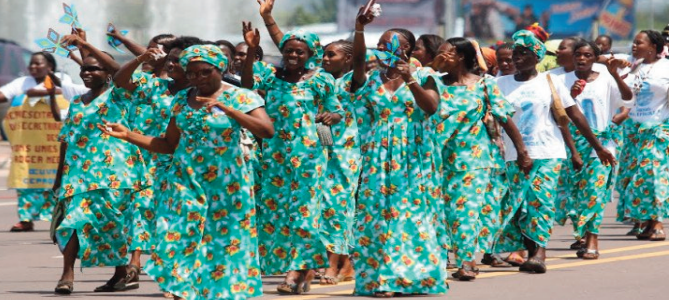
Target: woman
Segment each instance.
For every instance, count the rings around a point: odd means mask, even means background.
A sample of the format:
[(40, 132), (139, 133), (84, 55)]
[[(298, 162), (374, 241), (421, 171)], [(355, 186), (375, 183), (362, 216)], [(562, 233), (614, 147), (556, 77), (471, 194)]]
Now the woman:
[[(50, 96), (44, 87), (44, 81), (50, 74), (53, 78), (56, 70), (57, 64), (54, 58), (51, 54), (44, 52), (36, 52), (31, 55), (28, 70), (31, 76), (20, 77), (5, 85), (0, 88), (0, 103), (11, 101), (15, 98), (25, 94), (28, 97), (35, 97)], [(50, 221), (53, 208), (53, 203), (50, 198), (52, 194), (50, 193), (49, 189), (41, 188), (36, 189), (28, 188), (20, 188), (15, 190), (17, 191), (17, 211), (19, 219), (18, 223), (11, 227), (10, 231), (15, 232), (34, 231), (34, 221), (42, 220), (46, 221)], [(62, 94), (60, 89), (56, 89), (55, 94)], [(55, 121), (60, 121), (58, 116), (54, 116)], [(20, 97), (22, 102), (26, 102), (24, 97)], [(36, 139), (36, 144), (43, 139)], [(52, 80), (60, 84), (57, 79)], [(28, 174), (28, 169), (24, 171)], [(9, 186), (12, 187), (11, 181)], [(55, 165), (52, 169), (56, 169)]]
[(498, 68), (498, 72), (495, 77), (510, 75), (515, 74), (516, 70), (512, 61), (512, 51), (513, 47), (512, 43), (505, 43), (501, 45), (496, 49), (496, 57)]
[(500, 209), (499, 201), (488, 199), (488, 193), (492, 191), (493, 170), (498, 168), (498, 162), (494, 158), (502, 159), (501, 153), (491, 153), (494, 149), (493, 144), (482, 120), (488, 110), (516, 143), (518, 162), (526, 173), (532, 166), (518, 130), (510, 118), (514, 112), (512, 106), (504, 99), (494, 81), (472, 73), (477, 65), (477, 53), (470, 41), (464, 38), (451, 38), (439, 48), (439, 54), (434, 63), (437, 71), (446, 74), (436, 80), (441, 100), (439, 111), (431, 117), (431, 122), (435, 125), (436, 137), (441, 149), (443, 180), (442, 188), (445, 205), (444, 210), (448, 232), (452, 240), (452, 247), (459, 269), (453, 276), (461, 280), (473, 280), (478, 272), (474, 255), (476, 251), (490, 251), (494, 237), (501, 225), (499, 217)]
[(75, 259), (80, 257), (82, 267), (105, 266), (115, 266), (115, 273), (107, 283), (96, 288), (96, 292), (109, 292), (137, 288), (137, 284), (127, 286), (125, 279), (128, 247), (128, 230), (131, 225), (132, 195), (151, 184), (138, 148), (104, 134), (93, 126), (102, 120), (117, 121), (124, 124), (127, 114), (127, 106), (110, 87), (113, 72), (119, 67), (111, 56), (100, 51), (76, 35), (68, 35), (63, 38), (63, 45), (75, 45), (79, 48), (87, 50), (90, 55), (83, 59), (80, 75), (90, 92), (75, 98), (71, 104), (68, 116), (59, 136), (61, 143), (61, 155), (54, 190), (65, 211), (64, 220), (55, 228), (55, 240), (63, 254), (63, 273), (54, 292), (61, 294), (70, 294), (73, 289)]
[(319, 231), (321, 204), (328, 201), (324, 175), (327, 168), (327, 155), (317, 135), (316, 123), (321, 123), (327, 126), (336, 125), (342, 118), (343, 110), (335, 94), (334, 77), (322, 70), (313, 68), (323, 54), (317, 34), (294, 30), (284, 35), (279, 44), (283, 57), (282, 62), (283, 66), (274, 70), (269, 69), (253, 78), (254, 51), (259, 45), (259, 34), (248, 25), (243, 28), (249, 51), (242, 76), (242, 83), (244, 87), (266, 91), (265, 104), (277, 135), (262, 142), (262, 160), (261, 201), (258, 206), (259, 212), (260, 242), (259, 250), (262, 269), (267, 274), (287, 273), (285, 281), (276, 287), (281, 294), (298, 294), (308, 291), (314, 275), (313, 269), (322, 268), (328, 265), (326, 250), (332, 242)]
[(339, 40), (325, 46), (322, 64), (324, 70), (332, 75), (336, 80), (336, 94), (344, 110), (344, 119), (332, 127), (334, 145), (327, 147), (328, 159), (326, 187), (330, 192), (329, 199), (322, 208), (321, 234), (326, 238), (331, 238), (333, 242), (328, 248), (329, 267), (321, 278), (321, 284), (335, 284), (342, 281), (350, 281), (354, 279), (354, 269), (349, 258), (349, 254), (354, 245), (353, 234), (353, 228), (355, 212), (355, 196), (362, 162), (360, 147), (359, 126), (356, 121), (357, 111), (362, 108), (356, 104), (356, 97), (350, 90), (352, 76), (353, 56), (353, 44), (345, 40)]
[(417, 41), (416, 41), (414, 50), (412, 52), (411, 56), (419, 61), (422, 66), (428, 66), (434, 59), (438, 53), (438, 49), (444, 42), (442, 37), (436, 35), (426, 34), (418, 37)]
[[(602, 143), (614, 156), (618, 156), (618, 149), (621, 145), (619, 125), (628, 117), (621, 112), (624, 103), (632, 99), (632, 93), (629, 87), (618, 74), (618, 69), (622, 63), (615, 59), (609, 59), (610, 75), (593, 71), (592, 67), (601, 54), (599, 49), (596, 45), (585, 40), (581, 40), (574, 46), (574, 53), (575, 71), (562, 75), (561, 79), (575, 100), (593, 132)], [(585, 238), (585, 247), (578, 252), (578, 256), (584, 259), (595, 259), (599, 257), (598, 246), (598, 238), (599, 228), (603, 219), (604, 206), (611, 201), (615, 175), (612, 167), (605, 167), (593, 152), (587, 141), (578, 132), (574, 132), (573, 137), (575, 145), (583, 162), (583, 168), (573, 176), (573, 189), (572, 194), (575, 205), (570, 208), (577, 214), (576, 239)]]
[[(668, 60), (657, 56), (663, 51), (665, 40), (659, 32), (649, 30), (645, 30), (636, 35), (632, 45), (632, 57), (644, 60), (638, 68), (633, 84), (633, 88), (636, 101), (634, 106), (629, 113), (632, 127), (628, 132), (636, 144), (632, 147), (626, 149), (625, 153), (629, 158), (627, 163), (620, 169), (626, 171), (621, 175), (626, 177), (624, 191), (620, 194), (624, 209), (624, 217), (643, 223), (637, 238), (658, 241), (667, 239), (661, 222), (668, 217), (669, 203), (668, 173), (669, 169), (669, 85)], [(620, 213), (618, 220), (622, 220)]]
[(574, 54), (573, 52), (575, 44), (581, 41), (581, 37), (568, 37), (563, 39), (560, 43), (556, 53), (556, 61), (559, 67), (553, 69), (547, 72), (553, 75), (560, 75), (574, 71)]
[(109, 123), (98, 128), (108, 134), (157, 153), (173, 154), (166, 192), (167, 203), (171, 206), (171, 213), (160, 219), (166, 226), (158, 225), (157, 235), (164, 240), (158, 243), (146, 271), (165, 290), (182, 299), (244, 299), (261, 295), (262, 286), (256, 252), (257, 246), (255, 208), (247, 170), (243, 163), (238, 138), (242, 126), (259, 136), (267, 139), (274, 133), (271, 123), (264, 110), (262, 100), (250, 91), (232, 87), (221, 82), (221, 75), (226, 71), (228, 61), (216, 45), (194, 45), (184, 50), (180, 56), (180, 64), (193, 87), (177, 93), (165, 137), (152, 137), (132, 132), (121, 124)]
[[(178, 63), (179, 55), (186, 47), (201, 43), (197, 37), (179, 37), (166, 44), (165, 49), (168, 53), (165, 62), (166, 67), (162, 69), (166, 71), (168, 78), (164, 79), (143, 73), (134, 75), (134, 71), (143, 63), (153, 60), (153, 56), (162, 52), (156, 48), (149, 48), (146, 52), (122, 66), (113, 79), (116, 86), (125, 89), (132, 112), (127, 120), (131, 131), (153, 137), (163, 136), (170, 119), (170, 114), (174, 98), (178, 92), (187, 88), (191, 85)], [(147, 150), (141, 150), (148, 170), (151, 175), (154, 187), (143, 190), (135, 194), (133, 211), (134, 221), (132, 228), (132, 243), (130, 249), (133, 253), (127, 271), (128, 275), (127, 283), (138, 282), (140, 271), (140, 253), (149, 253), (155, 246), (154, 233), (157, 219), (164, 208), (166, 203), (157, 201), (157, 197), (165, 187), (167, 171), (171, 160), (170, 155), (153, 153)]]
[[(551, 234), (554, 215), (554, 199), (556, 195), (555, 189), (561, 166), (561, 160), (566, 158), (563, 138), (550, 110), (552, 102), (552, 92), (545, 75), (536, 72), (536, 64), (545, 56), (545, 45), (527, 30), (520, 30), (513, 35), (514, 44), (513, 61), (517, 69), (517, 74), (497, 78), (497, 85), (517, 111), (513, 119), (522, 135), (529, 157), (533, 159), (533, 167), (527, 175), (515, 161), (517, 152), (511, 139), (506, 137), (506, 169), (511, 185), (511, 191), (515, 196), (513, 212), (504, 216), (505, 227), (494, 252), (515, 251), (526, 248), (528, 252), (528, 260), (520, 266), (520, 271), (546, 273), (545, 258), (545, 249)], [(555, 76), (551, 76), (555, 88), (568, 115), (594, 149), (604, 165), (613, 164), (615, 160), (611, 153), (601, 145), (588, 126), (582, 114), (575, 105), (568, 91)]]
[[(375, 115), (364, 146), (362, 182), (359, 189), (356, 210), (355, 238), (357, 242), (353, 255), (356, 274), (355, 294), (379, 297), (391, 297), (396, 293), (410, 294), (419, 293), (437, 294), (446, 292), (446, 251), (442, 249), (444, 229), (442, 223), (444, 215), (441, 211), (440, 190), (434, 154), (435, 148), (430, 137), (432, 133), (428, 127), (427, 119), (437, 111), (439, 98), (433, 79), (421, 70), (412, 71), (408, 58), (414, 48), (415, 40), (413, 33), (403, 29), (388, 30), (379, 38), (378, 51), (396, 52), (401, 59), (391, 68), (388, 63), (385, 69), (375, 70), (366, 75), (364, 29), (374, 18), (371, 12), (366, 12), (356, 20), (354, 47), (354, 70), (351, 90), (364, 99), (365, 106)], [(395, 38), (401, 43), (399, 51), (386, 48)]]

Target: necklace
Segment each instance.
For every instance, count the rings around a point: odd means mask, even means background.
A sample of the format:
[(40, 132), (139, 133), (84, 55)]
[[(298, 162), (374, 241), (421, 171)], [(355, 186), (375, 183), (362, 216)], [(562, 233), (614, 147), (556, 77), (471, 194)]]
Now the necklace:
[(398, 75), (398, 77), (393, 78), (388, 78), (390, 77), (386, 76), (386, 73), (381, 73), (381, 75), (385, 78), (387, 82), (390, 81), (399, 79), (401, 76), (402, 75)]

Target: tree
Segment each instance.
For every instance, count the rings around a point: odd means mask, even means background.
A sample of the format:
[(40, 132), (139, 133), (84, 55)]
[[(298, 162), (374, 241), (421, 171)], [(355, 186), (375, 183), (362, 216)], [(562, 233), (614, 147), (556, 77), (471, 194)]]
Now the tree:
[(290, 15), (288, 21), (289, 25), (296, 26), (318, 23), (336, 22), (337, 16), (337, 0), (320, 0), (318, 1), (312, 1), (307, 10), (306, 6), (298, 6)]

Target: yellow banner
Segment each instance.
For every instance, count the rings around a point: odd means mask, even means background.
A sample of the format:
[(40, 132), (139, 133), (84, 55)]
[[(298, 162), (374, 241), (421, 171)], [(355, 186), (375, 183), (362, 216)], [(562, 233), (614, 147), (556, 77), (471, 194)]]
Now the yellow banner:
[[(48, 96), (44, 97), (24, 97), (20, 104), (13, 103), (3, 121), (2, 126), (9, 140), (12, 149), (10, 170), (8, 180), (8, 187), (19, 189), (37, 189), (52, 188), (59, 162), (60, 143), (57, 139), (62, 126), (62, 122), (57, 122), (54, 118), (50, 109)], [(60, 95), (56, 95), (56, 100), (60, 109), (67, 109), (69, 104), (67, 100)]]

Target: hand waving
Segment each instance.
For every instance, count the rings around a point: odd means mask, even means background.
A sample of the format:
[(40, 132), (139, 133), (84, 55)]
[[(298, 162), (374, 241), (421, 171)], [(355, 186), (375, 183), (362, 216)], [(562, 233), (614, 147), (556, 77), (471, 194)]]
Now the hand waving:
[(246, 21), (242, 22), (243, 28), (243, 32), (244, 40), (249, 48), (253, 48), (254, 49), (258, 47), (260, 43), (260, 36), (259, 32), (257, 28), (253, 30), (253, 29), (250, 22), (246, 23)]

